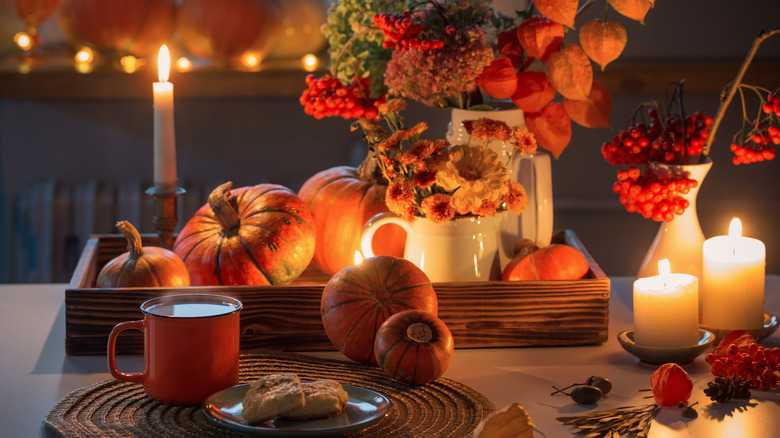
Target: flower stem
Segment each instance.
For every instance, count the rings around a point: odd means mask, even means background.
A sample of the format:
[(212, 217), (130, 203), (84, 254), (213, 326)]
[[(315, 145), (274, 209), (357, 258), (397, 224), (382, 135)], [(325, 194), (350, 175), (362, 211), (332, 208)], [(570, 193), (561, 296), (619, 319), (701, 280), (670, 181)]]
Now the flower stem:
[(763, 30), (757, 35), (749, 52), (742, 64), (733, 82), (728, 85), (721, 96), (721, 102), (715, 117), (700, 158), (702, 163), (710, 153), (711, 146), (718, 128), (736, 92), (740, 87), (742, 81), (760, 45), (768, 38), (780, 32), (780, 28), (773, 28), (768, 30)]

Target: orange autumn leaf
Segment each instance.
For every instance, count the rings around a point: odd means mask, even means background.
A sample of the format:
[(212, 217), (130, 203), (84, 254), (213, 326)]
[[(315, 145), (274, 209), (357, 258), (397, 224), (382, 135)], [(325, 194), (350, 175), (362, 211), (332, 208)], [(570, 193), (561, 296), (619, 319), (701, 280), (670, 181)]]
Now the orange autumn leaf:
[(627, 41), (627, 32), (624, 26), (620, 23), (616, 21), (609, 22), (598, 19), (594, 19), (584, 24), (579, 31), (579, 37), (580, 45), (588, 56), (595, 62), (601, 66), (602, 72), (605, 66), (619, 57), (626, 45)]
[(517, 107), (527, 113), (533, 113), (541, 111), (555, 96), (555, 91), (544, 73), (540, 72), (525, 71), (517, 74), (517, 90), (510, 98)]
[(526, 114), (526, 124), (529, 130), (534, 133), (537, 140), (538, 145), (546, 149), (552, 153), (557, 159), (569, 143), (572, 135), (570, 118), (562, 105), (556, 102), (553, 102), (542, 109), (542, 111), (537, 113)]
[(590, 61), (582, 48), (577, 44), (569, 44), (560, 51), (552, 54), (547, 63), (548, 77), (555, 90), (565, 97), (574, 100), (586, 100), (591, 90), (593, 79), (593, 73)]
[(607, 0), (608, 4), (619, 13), (624, 16), (644, 24), (644, 19), (650, 8), (654, 6), (654, 0)]
[(578, 0), (535, 0), (534, 5), (540, 13), (555, 22), (560, 23), (570, 28), (574, 28), (574, 23), (578, 7)]
[(570, 100), (565, 98), (563, 104), (570, 118), (580, 125), (587, 128), (597, 128), (610, 127), (610, 114), (612, 103), (611, 95), (605, 85), (598, 81), (594, 80), (587, 101)]
[(691, 395), (693, 387), (693, 381), (685, 370), (675, 363), (666, 363), (658, 368), (651, 376), (651, 385), (654, 398), (657, 404), (663, 407), (675, 406), (680, 402), (686, 403)]
[(499, 99), (506, 99), (512, 96), (517, 88), (518, 82), (517, 75), (510, 59), (506, 57), (498, 57), (489, 64), (477, 78), (476, 83), (484, 92), (493, 97)]
[(545, 17), (537, 16), (532, 16), (517, 26), (517, 38), (522, 48), (527, 52), (529, 57), (537, 59), (544, 63), (549, 57), (553, 53), (559, 50), (563, 43), (565, 32), (564, 26)]

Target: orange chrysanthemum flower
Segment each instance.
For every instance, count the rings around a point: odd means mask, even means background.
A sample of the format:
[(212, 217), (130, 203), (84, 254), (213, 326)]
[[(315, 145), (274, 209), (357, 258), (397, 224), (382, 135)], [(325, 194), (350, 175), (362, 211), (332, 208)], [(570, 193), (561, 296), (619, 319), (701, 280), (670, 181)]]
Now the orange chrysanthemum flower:
[(421, 210), (425, 217), (429, 219), (431, 222), (438, 223), (445, 222), (452, 219), (455, 215), (456, 211), (454, 207), (451, 203), (451, 195), (438, 193), (430, 196), (424, 199), (421, 204)]
[(509, 189), (503, 198), (506, 203), (507, 209), (518, 215), (522, 214), (528, 204), (528, 198), (524, 187), (519, 183), (513, 180), (508, 180)]
[(493, 201), (485, 199), (477, 208), (472, 209), (471, 213), (475, 215), (486, 217), (490, 217), (495, 216), (498, 208), (498, 201)]
[(514, 146), (518, 150), (522, 153), (534, 153), (537, 149), (537, 142), (535, 136), (527, 127), (523, 126), (524, 127), (515, 127), (511, 129), (510, 137), (510, 141)]
[(401, 141), (411, 138), (425, 131), (428, 127), (425, 122), (421, 122), (410, 128), (403, 130), (399, 130), (390, 135), (389, 137), (382, 141), (377, 146), (378, 152), (386, 152), (394, 148), (399, 146)]
[(422, 161), (428, 158), (431, 154), (435, 152), (435, 142), (428, 140), (420, 140), (410, 149), (404, 152), (397, 157), (398, 162), (402, 165), (408, 165)]
[(399, 175), (394, 178), (389, 184), (385, 196), (385, 203), (389, 209), (403, 218), (410, 220), (414, 218), (414, 200), (415, 196), (412, 183), (404, 177)]
[(435, 170), (431, 171), (416, 171), (413, 177), (414, 185), (420, 188), (428, 188), (436, 182), (436, 171)]
[(498, 140), (507, 141), (510, 137), (510, 128), (505, 122), (486, 118), (480, 118), (476, 120), (471, 120), (463, 122), (464, 127), (470, 134), (473, 139), (486, 142), (492, 140)]
[(397, 112), (402, 111), (406, 109), (406, 100), (399, 98), (393, 98), (379, 105), (378, 109), (380, 114), (384, 115), (390, 112)]

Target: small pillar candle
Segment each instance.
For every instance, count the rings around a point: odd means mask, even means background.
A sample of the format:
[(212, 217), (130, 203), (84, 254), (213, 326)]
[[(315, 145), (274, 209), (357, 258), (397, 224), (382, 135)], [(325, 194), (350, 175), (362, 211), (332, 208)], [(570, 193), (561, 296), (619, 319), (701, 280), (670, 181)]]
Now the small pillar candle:
[(177, 180), (173, 96), (173, 84), (168, 81), (170, 66), (170, 56), (167, 46), (163, 45), (160, 50), (158, 57), (158, 74), (159, 82), (153, 83), (154, 109), (154, 188), (161, 193), (175, 193), (177, 189)]
[(765, 245), (759, 240), (742, 236), (742, 226), (739, 218), (733, 218), (730, 224), (728, 235), (714, 237), (705, 241), (702, 248), (703, 262), (701, 305), (701, 323), (706, 326), (718, 329), (734, 330), (741, 329), (755, 329), (763, 326), (764, 318), (765, 272)]
[(657, 347), (683, 347), (698, 344), (698, 278), (688, 274), (672, 273), (668, 259), (664, 259), (658, 262), (659, 275), (637, 279), (633, 284), (634, 332), (634, 340), (638, 345)]

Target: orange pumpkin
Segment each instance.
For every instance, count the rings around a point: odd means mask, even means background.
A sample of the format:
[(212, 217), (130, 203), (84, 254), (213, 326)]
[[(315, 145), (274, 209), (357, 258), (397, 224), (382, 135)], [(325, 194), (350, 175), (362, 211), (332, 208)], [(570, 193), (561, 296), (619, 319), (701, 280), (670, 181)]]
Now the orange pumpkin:
[(562, 244), (552, 244), (543, 248), (539, 248), (531, 240), (525, 239), (516, 245), (516, 257), (511, 260), (502, 273), (502, 280), (509, 281), (534, 280), (573, 280), (583, 278), (589, 271), (589, 266), (584, 256), (576, 249), (570, 246)]
[(450, 331), (445, 324), (433, 314), (418, 310), (408, 310), (391, 315), (377, 331), (374, 347), (377, 363), (384, 372), (395, 379), (407, 383), (418, 385), (423, 385), (432, 381), (443, 375), (450, 364), (454, 354), (454, 341)]
[(273, 184), (263, 184), (231, 190), (232, 183), (228, 182), (216, 188), (210, 195), (206, 204), (185, 224), (174, 243), (174, 251), (185, 261), (193, 285), (276, 285), (288, 283), (300, 275), (308, 265), (314, 253), (315, 233), (311, 214), (307, 206), (288, 188)]
[(134, 226), (126, 221), (118, 221), (115, 226), (121, 231), (128, 243), (128, 252), (121, 254), (110, 261), (100, 270), (96, 282), (96, 288), (145, 287), (186, 287), (190, 285), (189, 274), (183, 261), (173, 252), (167, 249), (153, 246), (143, 247), (140, 235)]
[(405, 259), (388, 256), (377, 256), (366, 259), (358, 265), (352, 265), (343, 269), (331, 278), (324, 288), (321, 301), (322, 322), (326, 333), (332, 344), (346, 356), (358, 362), (376, 364), (376, 358), (374, 354), (374, 340), (378, 329), (391, 315), (405, 310), (414, 309), (423, 310), (436, 316), (438, 309), (437, 297), (429, 279), (416, 265)]
[[(366, 166), (361, 166), (360, 170), (352, 167), (340, 166), (322, 171), (309, 178), (299, 190), (298, 195), (311, 209), (317, 229), (317, 241), (313, 263), (320, 270), (331, 275), (354, 263), (355, 251), (360, 251), (360, 239), (363, 228), (368, 220), (378, 213), (389, 211), (384, 202), (387, 186), (371, 182)], [(373, 254), (401, 257), (404, 251), (405, 231), (396, 225), (389, 225), (379, 228), (373, 240)]]
[(235, 60), (248, 52), (259, 58), (263, 56), (275, 43), (280, 29), (279, 9), (269, 0), (185, 0), (180, 6), (178, 18), (178, 29), (183, 44), (192, 55), (223, 61)]
[(59, 14), (61, 27), (70, 40), (77, 44), (87, 45), (97, 50), (121, 55), (130, 54), (141, 56), (155, 54), (172, 34), (175, 24), (176, 6), (174, 0), (61, 0)]

